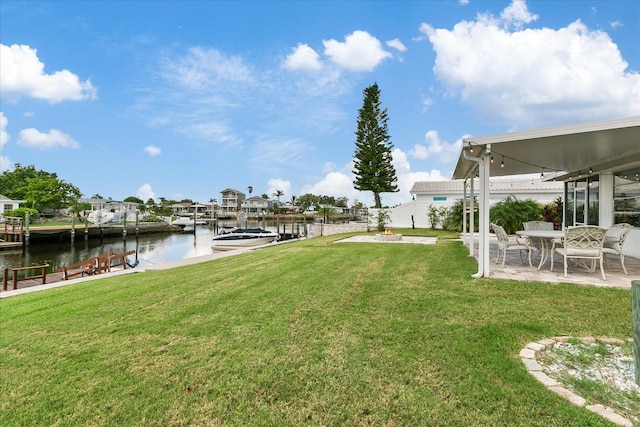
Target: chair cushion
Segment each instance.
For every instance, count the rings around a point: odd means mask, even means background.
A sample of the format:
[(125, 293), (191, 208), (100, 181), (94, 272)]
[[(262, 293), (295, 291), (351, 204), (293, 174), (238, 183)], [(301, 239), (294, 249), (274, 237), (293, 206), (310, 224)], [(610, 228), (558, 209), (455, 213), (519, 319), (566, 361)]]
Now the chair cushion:
[(621, 251), (619, 247), (617, 248), (619, 249), (607, 247), (603, 247), (603, 253), (618, 255), (622, 252)]
[(593, 249), (571, 248), (559, 248), (555, 250), (560, 254), (572, 257), (600, 257), (600, 249)]
[(529, 248), (527, 245), (521, 244), (512, 244), (507, 246), (507, 250), (529, 250)]

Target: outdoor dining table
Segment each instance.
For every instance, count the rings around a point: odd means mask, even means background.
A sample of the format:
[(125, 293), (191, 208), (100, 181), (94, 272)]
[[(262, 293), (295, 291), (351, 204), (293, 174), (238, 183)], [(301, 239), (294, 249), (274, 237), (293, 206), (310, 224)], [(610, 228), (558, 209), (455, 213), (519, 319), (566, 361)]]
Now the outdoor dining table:
[[(554, 239), (562, 239), (564, 236), (564, 231), (560, 230), (520, 230), (515, 233), (520, 236), (524, 236), (533, 239), (537, 239), (540, 243), (539, 247), (541, 252), (540, 257), (540, 262), (538, 267), (538, 271), (546, 261), (550, 251), (554, 247), (553, 243)], [(553, 256), (552, 252), (550, 256)]]

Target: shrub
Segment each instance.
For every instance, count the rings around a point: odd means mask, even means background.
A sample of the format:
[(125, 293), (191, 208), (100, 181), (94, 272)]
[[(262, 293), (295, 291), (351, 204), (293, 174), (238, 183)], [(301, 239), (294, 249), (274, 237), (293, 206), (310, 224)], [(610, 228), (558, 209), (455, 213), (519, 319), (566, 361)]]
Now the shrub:
[(490, 208), (490, 221), (496, 223), (503, 227), (507, 233), (512, 234), (523, 228), (523, 222), (543, 219), (543, 206), (536, 201), (531, 199), (523, 200), (518, 200), (514, 195), (509, 195), (507, 198), (497, 203)]
[(5, 217), (16, 217), (24, 219), (26, 218), (26, 213), (29, 212), (30, 216), (30, 220), (38, 219), (40, 215), (38, 210), (30, 208), (19, 208), (9, 211), (5, 211), (4, 214)]
[[(463, 216), (464, 204), (462, 199), (460, 199), (452, 206), (448, 209), (446, 217), (443, 224), (443, 228), (450, 231), (462, 232), (463, 226)], [(473, 230), (478, 231), (479, 217), (477, 210), (477, 208), (474, 215), (474, 219), (475, 225)], [(467, 228), (470, 229), (470, 215), (467, 211)]]
[(562, 224), (563, 208), (563, 202), (561, 197), (559, 197), (553, 201), (547, 204), (543, 208), (543, 216), (545, 221), (554, 223), (554, 229), (559, 230)]

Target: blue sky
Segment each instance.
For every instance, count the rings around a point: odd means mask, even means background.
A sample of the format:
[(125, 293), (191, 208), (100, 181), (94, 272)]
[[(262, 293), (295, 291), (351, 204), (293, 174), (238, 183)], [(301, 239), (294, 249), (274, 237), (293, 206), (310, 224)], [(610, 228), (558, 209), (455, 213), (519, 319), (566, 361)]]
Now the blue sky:
[(640, 1), (348, 1), (234, 1), (57, 1), (51, 2), (3, 0), (0, 4), (0, 170), (11, 170), (15, 164), (33, 165), (79, 187), (86, 197), (98, 194), (118, 200), (131, 196), (176, 199), (187, 198), (204, 203), (228, 187), (246, 192), (251, 185), (256, 195), (285, 191), (284, 200), (306, 193), (350, 198), (372, 204), (372, 193), (354, 191), (352, 169), (357, 113), (362, 104), (363, 88), (378, 83), (383, 106), (388, 109), (389, 127), (400, 192), (382, 194), (383, 204), (394, 205), (411, 200), (409, 191), (414, 181), (450, 179), (463, 137), (640, 115)]

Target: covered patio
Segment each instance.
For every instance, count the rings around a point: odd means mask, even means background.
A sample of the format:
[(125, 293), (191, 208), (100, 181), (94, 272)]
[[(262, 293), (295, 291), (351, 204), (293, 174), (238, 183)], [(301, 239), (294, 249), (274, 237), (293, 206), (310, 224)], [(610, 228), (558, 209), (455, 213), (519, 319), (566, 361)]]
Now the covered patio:
[[(637, 280), (640, 275), (640, 258), (625, 257), (625, 265), (629, 274), (624, 274), (618, 257), (608, 257), (608, 262), (605, 266), (606, 281), (602, 280), (598, 269), (594, 272), (589, 272), (580, 266), (570, 263), (568, 269), (568, 277), (564, 278), (562, 257), (556, 254), (554, 258), (554, 269), (550, 272), (550, 261), (546, 262), (540, 270), (536, 269), (539, 258), (534, 260), (534, 268), (529, 267), (528, 263), (523, 263), (517, 251), (508, 251), (504, 268), (501, 264), (502, 257), (499, 263), (494, 263), (498, 252), (497, 241), (494, 237), (490, 236), (489, 250), (491, 265), (491, 278), (554, 283), (565, 283), (588, 286), (605, 287), (631, 289), (631, 280)], [(478, 242), (476, 238), (474, 253), (477, 259), (478, 251)], [(467, 233), (463, 238), (465, 244), (469, 244), (469, 236)]]
[[(620, 283), (628, 283), (622, 287), (630, 287), (631, 281), (640, 277), (640, 115), (620, 119), (485, 136), (465, 138), (452, 178), (467, 180), (470, 194), (465, 196), (471, 216), (470, 223), (474, 221), (471, 201), (477, 197), (479, 221), (478, 234), (468, 227), (465, 216), (464, 231), (471, 254), (478, 258), (478, 271), (473, 277), (503, 277), (521, 279), (532, 273), (538, 277), (548, 277), (548, 281), (570, 282), (574, 280), (590, 284), (604, 283), (610, 285), (617, 282), (615, 268), (620, 269)], [(628, 222), (635, 226), (629, 234), (624, 249), (628, 276), (621, 271), (619, 260), (611, 258), (605, 272), (608, 280), (603, 281), (599, 274), (570, 270), (567, 279), (563, 274), (562, 260), (556, 258), (554, 272), (550, 273), (548, 264), (540, 270), (522, 265), (519, 260), (506, 264), (504, 269), (493, 263), (496, 252), (491, 250), (492, 237), (489, 231), (489, 177), (535, 174), (546, 180), (564, 181), (564, 207), (562, 228), (575, 225), (598, 225), (606, 228), (616, 223)]]

